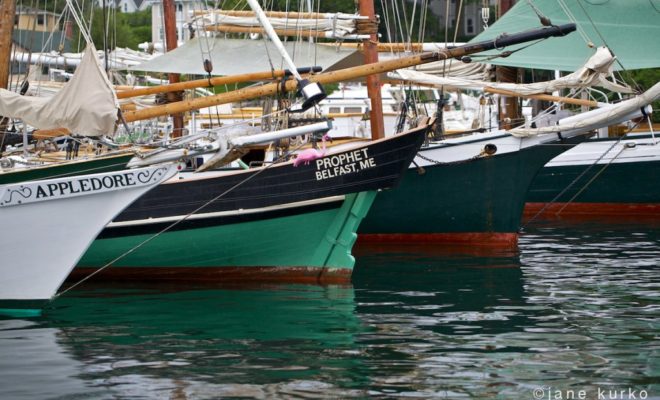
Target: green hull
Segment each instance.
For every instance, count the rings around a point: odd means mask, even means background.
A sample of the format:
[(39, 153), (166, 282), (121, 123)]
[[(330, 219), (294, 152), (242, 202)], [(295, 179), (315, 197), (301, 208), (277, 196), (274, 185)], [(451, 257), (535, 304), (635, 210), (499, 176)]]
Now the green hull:
[(94, 158), (87, 160), (78, 160), (69, 162), (22, 169), (17, 169), (13, 171), (0, 174), (0, 184), (8, 184), (27, 181), (47, 179), (63, 177), (75, 175), (82, 175), (109, 172), (120, 170), (125, 168), (129, 160), (134, 157), (134, 153), (119, 155)]
[[(130, 278), (153, 280), (165, 279), (206, 280), (221, 279), (225, 281), (235, 279), (242, 282), (246, 280), (299, 282), (304, 281), (321, 281), (325, 282), (348, 281), (355, 261), (350, 251), (356, 239), (357, 227), (367, 213), (376, 195), (375, 190), (349, 195), (324, 209), (310, 210), (300, 207), (288, 211), (288, 216), (265, 216), (244, 222), (168, 231), (160, 235), (114, 263), (100, 275), (105, 278)], [(137, 235), (96, 239), (73, 272), (83, 274), (107, 264), (130, 249), (150, 238), (151, 234)]]
[(527, 190), (534, 177), (544, 164), (564, 150), (563, 146), (549, 145), (537, 145), (514, 152), (468, 161), (424, 167), (424, 174), (415, 169), (408, 169), (399, 187), (380, 193), (367, 217), (359, 229), (360, 240), (386, 240), (471, 241), (485, 239), (515, 241), (520, 224)]
[(660, 172), (660, 162), (656, 161), (601, 164), (590, 167), (590, 165), (571, 165), (544, 167), (534, 181), (528, 194), (525, 215), (529, 220), (546, 219), (553, 219), (565, 217), (576, 218), (586, 218), (615, 217), (611, 222), (624, 222), (623, 217), (627, 220), (637, 218), (660, 217), (660, 190), (655, 180)]
[[(585, 172), (591, 165), (572, 165), (543, 168), (534, 181), (528, 194), (527, 202), (550, 202), (554, 199), (558, 202), (566, 202), (571, 200), (578, 203), (660, 203), (660, 188), (655, 180), (660, 172), (660, 162), (648, 162), (612, 163), (605, 165), (596, 165)], [(564, 190), (574, 183), (569, 189)]]

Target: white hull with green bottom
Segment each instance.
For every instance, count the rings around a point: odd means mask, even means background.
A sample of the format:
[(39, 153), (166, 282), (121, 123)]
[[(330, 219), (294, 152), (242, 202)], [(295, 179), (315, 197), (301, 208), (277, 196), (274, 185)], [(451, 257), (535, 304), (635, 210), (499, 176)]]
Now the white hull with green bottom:
[(39, 315), (43, 305), (53, 297), (82, 255), (105, 225), (132, 202), (164, 180), (174, 175), (175, 166), (159, 166), (105, 173), (19, 183), (0, 186), (0, 218), (2, 225), (0, 232), (0, 253), (2, 257), (0, 264), (0, 314), (19, 316)]

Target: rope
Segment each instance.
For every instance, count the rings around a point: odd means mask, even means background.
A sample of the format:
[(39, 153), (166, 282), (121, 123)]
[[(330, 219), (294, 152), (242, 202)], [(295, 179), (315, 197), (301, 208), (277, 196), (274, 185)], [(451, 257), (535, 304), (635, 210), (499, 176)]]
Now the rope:
[(111, 266), (118, 261), (129, 255), (148, 243), (185, 221), (195, 214), (226, 195), (240, 186), (244, 184), (276, 164), (281, 160), (286, 158), (292, 153), (300, 148), (303, 144), (287, 152), (272, 163), (241, 181), (189, 213), (180, 219), (167, 226), (160, 231), (146, 239), (120, 255), (106, 264), (64, 290), (54, 295), (53, 300), (65, 294), (71, 290), (77, 287), (97, 274)]
[[(624, 135), (611, 145), (603, 154), (590, 165), (568, 185), (548, 203), (541, 208), (532, 218), (527, 221), (527, 225), (537, 219), (548, 208), (553, 204), (570, 189), (587, 173), (596, 165), (617, 145), (627, 136)], [(593, 177), (555, 214), (558, 214), (580, 194), (615, 160), (625, 148), (624, 146), (621, 151)], [(522, 230), (524, 227), (520, 226)], [(634, 127), (629, 130), (630, 132)]]
[[(624, 145), (621, 150), (606, 164), (578, 191), (575, 195), (571, 197), (571, 199), (562, 206), (556, 213), (559, 214), (571, 203), (585, 190), (589, 187), (591, 183), (605, 171), (611, 164), (626, 148)], [(620, 140), (616, 142), (617, 144)]]
[(593, 47), (593, 43), (592, 41), (580, 24), (577, 23), (577, 20), (571, 11), (568, 7), (563, 0), (558, 0), (558, 3), (570, 21), (576, 24), (578, 34), (582, 37), (585, 42), (589, 47)]

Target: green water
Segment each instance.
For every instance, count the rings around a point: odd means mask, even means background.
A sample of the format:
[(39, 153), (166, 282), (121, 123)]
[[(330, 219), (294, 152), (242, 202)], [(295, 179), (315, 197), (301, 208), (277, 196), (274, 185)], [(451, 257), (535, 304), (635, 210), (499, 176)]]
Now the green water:
[(357, 260), (352, 286), (168, 287), (85, 286), (55, 301), (40, 318), (0, 319), (0, 399), (64, 399), (387, 398), (564, 399), (584, 391), (586, 398), (595, 399), (611, 390), (623, 391), (660, 399), (660, 227), (648, 226), (583, 226), (576, 228), (538, 227), (524, 232), (518, 253), (487, 252), (465, 247), (439, 247), (387, 246), (356, 249)]

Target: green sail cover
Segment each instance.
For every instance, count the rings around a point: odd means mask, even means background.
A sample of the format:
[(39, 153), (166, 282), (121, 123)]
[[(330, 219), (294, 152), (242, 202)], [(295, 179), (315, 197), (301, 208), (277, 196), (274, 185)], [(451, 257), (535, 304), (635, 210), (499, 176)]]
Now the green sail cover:
[[(551, 38), (517, 52), (506, 58), (497, 58), (488, 62), (498, 65), (550, 70), (573, 71), (581, 67), (588, 58), (594, 54), (597, 46), (607, 45), (623, 66), (618, 63), (613, 64), (614, 70), (628, 70), (660, 67), (660, 0), (518, 0), (517, 4), (493, 25), (476, 37), (471, 42), (493, 39), (504, 32), (514, 33), (541, 26), (539, 19), (529, 1), (556, 25), (568, 23), (577, 23), (578, 30), (564, 37)], [(513, 50), (527, 45), (509, 46), (506, 50)], [(488, 51), (480, 54), (495, 55), (499, 51)], [(589, 41), (595, 45), (592, 49), (586, 45)], [(475, 57), (474, 61), (480, 61), (482, 57)]]

